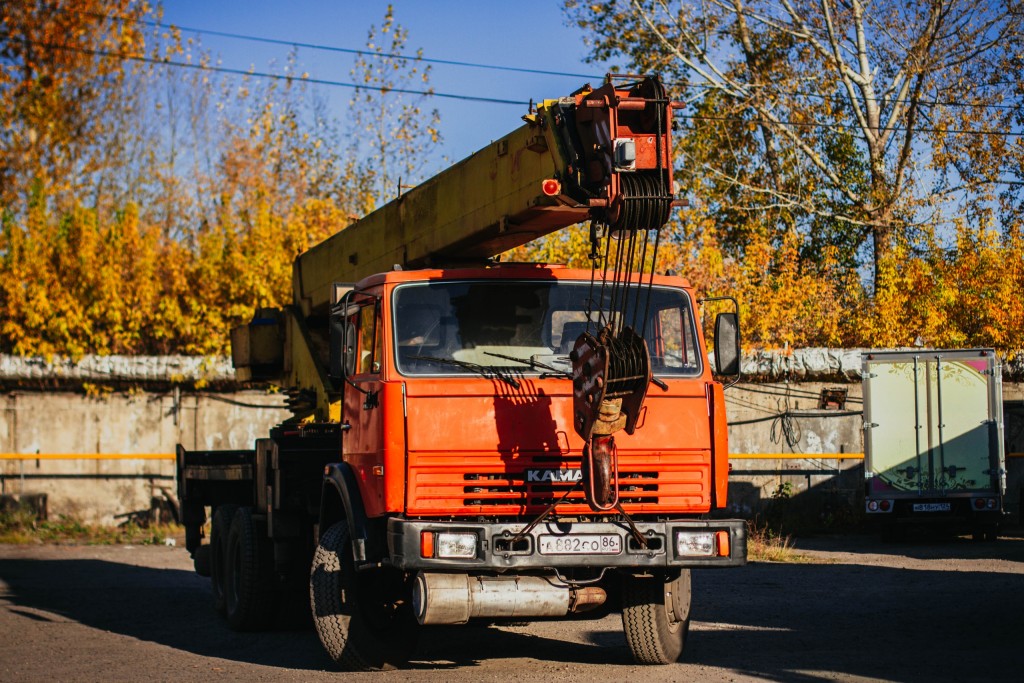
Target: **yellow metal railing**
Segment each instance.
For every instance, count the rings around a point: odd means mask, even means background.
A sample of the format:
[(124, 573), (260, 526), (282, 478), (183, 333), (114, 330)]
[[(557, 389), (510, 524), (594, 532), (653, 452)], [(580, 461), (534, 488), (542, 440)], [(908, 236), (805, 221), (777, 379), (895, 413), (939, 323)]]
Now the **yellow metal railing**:
[[(176, 456), (172, 453), (31, 453), (27, 454), (13, 453), (0, 453), (0, 460), (163, 460), (174, 461)], [(859, 460), (864, 458), (864, 454), (860, 452), (847, 452), (843, 453), (732, 453), (729, 457), (734, 460), (753, 459), (820, 459)], [(1011, 452), (1006, 454), (1006, 458), (1024, 458), (1024, 452)]]
[(32, 453), (28, 454), (10, 453), (0, 453), (0, 460), (167, 460), (174, 461), (176, 456), (172, 453), (141, 453), (137, 454), (109, 453)]

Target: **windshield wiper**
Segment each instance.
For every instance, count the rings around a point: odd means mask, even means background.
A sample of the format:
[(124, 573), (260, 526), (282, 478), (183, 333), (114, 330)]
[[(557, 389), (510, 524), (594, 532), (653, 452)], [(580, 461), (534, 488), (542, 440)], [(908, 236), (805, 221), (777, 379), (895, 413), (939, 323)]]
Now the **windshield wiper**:
[(485, 366), (465, 361), (455, 360), (457, 359), (419, 355), (411, 355), (407, 358), (414, 360), (421, 360), (456, 366), (476, 372), (487, 379), (498, 379), (517, 389), (520, 388), (520, 384), (515, 378), (504, 375), (500, 370), (494, 367)]
[(571, 379), (571, 372), (560, 370), (553, 366), (537, 361), (532, 358), (523, 358), (491, 352), (483, 352), (487, 355), (524, 364), (533, 369), (542, 369), (550, 372), (541, 375), (541, 379), (552, 375)]
[[(513, 355), (506, 355), (503, 353), (495, 353), (488, 351), (483, 351), (487, 355), (492, 355), (498, 358), (503, 358), (507, 360), (514, 360), (535, 370), (545, 370), (550, 371), (540, 376), (542, 380), (547, 377), (563, 377), (566, 379), (572, 379), (572, 373), (566, 370), (560, 370), (543, 362), (529, 358), (520, 358)], [(651, 376), (650, 382), (664, 391), (669, 391), (669, 385), (662, 380), (655, 377)]]

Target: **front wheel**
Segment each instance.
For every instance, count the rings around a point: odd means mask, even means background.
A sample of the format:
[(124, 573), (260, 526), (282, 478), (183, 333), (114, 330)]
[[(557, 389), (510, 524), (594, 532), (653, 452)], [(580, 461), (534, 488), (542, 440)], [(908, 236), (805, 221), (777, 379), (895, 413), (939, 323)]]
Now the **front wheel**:
[(317, 633), (328, 654), (342, 668), (354, 671), (392, 669), (404, 665), (413, 653), (420, 628), (412, 611), (410, 586), (403, 573), (389, 568), (375, 568), (356, 573), (348, 524), (343, 521), (330, 527), (321, 537), (315, 552), (310, 575), (310, 601)]
[(642, 664), (668, 664), (678, 661), (684, 649), (690, 621), (691, 589), (690, 571), (684, 568), (678, 577), (672, 579), (662, 576), (646, 577), (626, 576), (624, 580), (622, 620), (627, 641), (635, 660)]

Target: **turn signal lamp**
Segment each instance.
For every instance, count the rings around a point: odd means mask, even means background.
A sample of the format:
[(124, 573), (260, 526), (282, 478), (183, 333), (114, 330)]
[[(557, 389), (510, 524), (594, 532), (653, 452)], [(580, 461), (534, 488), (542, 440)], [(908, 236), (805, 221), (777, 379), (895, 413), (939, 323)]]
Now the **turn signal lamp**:
[(717, 552), (718, 556), (725, 557), (729, 557), (731, 553), (731, 547), (730, 536), (728, 531), (723, 530), (715, 532)]
[(421, 557), (426, 558), (432, 558), (434, 555), (434, 533), (429, 531), (423, 531), (421, 534)]

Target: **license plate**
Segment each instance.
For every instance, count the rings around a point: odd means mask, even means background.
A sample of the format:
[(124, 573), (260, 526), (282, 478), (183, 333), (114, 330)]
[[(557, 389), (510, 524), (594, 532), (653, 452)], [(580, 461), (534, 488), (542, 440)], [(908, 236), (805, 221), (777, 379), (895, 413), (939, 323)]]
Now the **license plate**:
[(913, 504), (913, 512), (949, 512), (951, 509), (951, 504), (948, 502), (943, 502), (941, 503), (919, 503)]
[(578, 534), (561, 536), (543, 535), (539, 536), (539, 553), (547, 555), (582, 555), (605, 554), (621, 554), (622, 538), (617, 534)]

